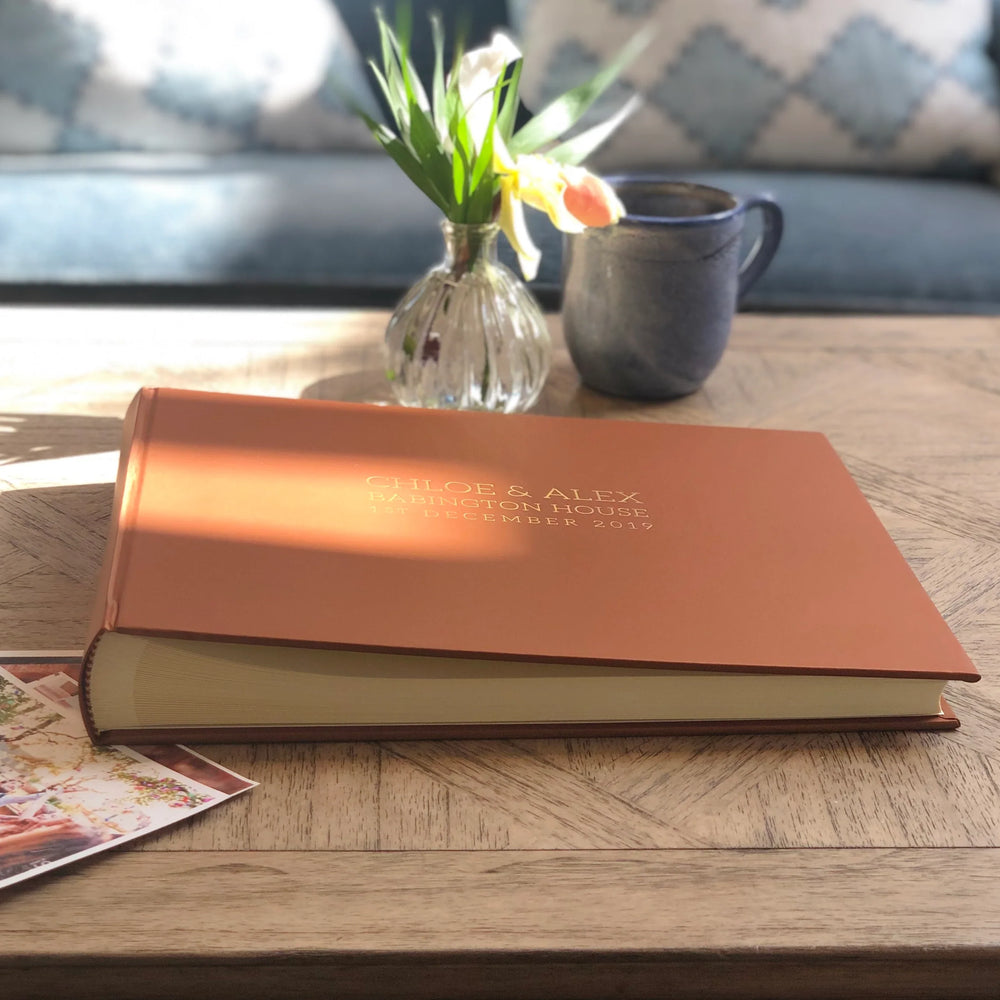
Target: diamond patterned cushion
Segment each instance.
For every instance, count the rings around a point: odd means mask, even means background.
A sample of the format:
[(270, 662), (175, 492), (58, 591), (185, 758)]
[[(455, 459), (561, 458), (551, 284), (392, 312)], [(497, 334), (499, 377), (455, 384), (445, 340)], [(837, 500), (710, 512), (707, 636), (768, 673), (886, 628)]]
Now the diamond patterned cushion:
[(596, 119), (619, 105), (630, 88), (643, 94), (643, 106), (590, 161), (599, 169), (765, 166), (908, 171), (957, 175), (985, 173), (1000, 161), (1000, 88), (997, 66), (989, 57), (993, 13), (991, 0), (511, 0), (512, 17), (525, 50), (521, 95), (533, 110), (588, 76), (646, 22), (655, 27), (654, 39), (591, 116)]
[(379, 115), (360, 60), (331, 0), (114, 0), (0, 0), (0, 152), (19, 153), (138, 150), (222, 152), (249, 149), (368, 149), (373, 145), (368, 131), (349, 109), (351, 103)]

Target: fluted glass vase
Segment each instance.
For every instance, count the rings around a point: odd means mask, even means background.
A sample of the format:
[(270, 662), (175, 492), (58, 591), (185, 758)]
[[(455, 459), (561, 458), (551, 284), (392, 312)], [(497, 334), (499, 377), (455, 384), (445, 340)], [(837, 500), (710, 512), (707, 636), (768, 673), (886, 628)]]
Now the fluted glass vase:
[(551, 351), (549, 334), (541, 310), (521, 280), (497, 259), (497, 224), (463, 224), (443, 221), (445, 259), (430, 271), (402, 298), (388, 325), (385, 342), (386, 371), (398, 402), (412, 406), (516, 412), (528, 409), (537, 400), (549, 370)]

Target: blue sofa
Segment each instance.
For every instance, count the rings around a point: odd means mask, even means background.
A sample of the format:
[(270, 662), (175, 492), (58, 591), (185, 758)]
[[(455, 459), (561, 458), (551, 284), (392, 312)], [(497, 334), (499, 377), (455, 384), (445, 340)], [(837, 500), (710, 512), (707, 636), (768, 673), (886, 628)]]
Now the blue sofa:
[[(251, 136), (232, 106), (214, 122), (207, 149), (146, 148), (79, 127), (72, 101), (52, 99), (52, 83), (24, 96), (22, 78), (39, 59), (65, 59), (69, 43), (49, 45), (44, 34), (66, 24), (41, 0), (0, 0), (0, 300), (122, 300), (392, 303), (441, 253), (437, 211), (358, 130), (332, 128), (323, 142), (284, 141), (281, 122), (266, 136)], [(786, 217), (785, 240), (774, 263), (744, 304), (748, 309), (1000, 313), (1000, 189), (980, 165), (956, 162), (953, 169), (911, 172), (750, 166), (736, 162), (701, 165), (637, 162), (634, 168), (699, 180), (743, 193), (770, 192), (782, 206)], [(416, 4), (414, 55), (425, 68), (430, 61), (430, 35), (421, 31), (422, 8), (438, 8), (451, 23), (464, 15), (470, 44), (485, 40), (494, 26), (508, 23), (519, 4), (488, 0)], [(558, 304), (561, 236), (536, 212), (531, 225), (544, 254), (534, 289), (545, 305)], [(19, 149), (16, 117), (4, 120), (4, 100), (19, 113), (41, 100), (49, 117), (62, 117), (58, 142), (47, 131), (49, 148)], [(362, 56), (377, 51), (371, 4), (337, 0), (340, 24)], [(89, 65), (77, 57), (72, 82), (78, 96)], [(995, 0), (992, 52), (996, 60), (1000, 1)], [(343, 67), (343, 51), (333, 61)]]

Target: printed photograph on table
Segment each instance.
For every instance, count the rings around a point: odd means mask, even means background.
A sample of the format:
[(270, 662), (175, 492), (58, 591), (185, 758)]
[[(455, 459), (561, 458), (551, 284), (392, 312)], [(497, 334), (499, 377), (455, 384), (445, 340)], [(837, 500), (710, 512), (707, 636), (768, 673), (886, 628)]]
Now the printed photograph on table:
[(76, 702), (80, 656), (72, 653), (0, 653), (0, 889), (166, 827), (252, 788), (256, 784), (181, 746), (135, 747), (97, 747), (90, 743)]

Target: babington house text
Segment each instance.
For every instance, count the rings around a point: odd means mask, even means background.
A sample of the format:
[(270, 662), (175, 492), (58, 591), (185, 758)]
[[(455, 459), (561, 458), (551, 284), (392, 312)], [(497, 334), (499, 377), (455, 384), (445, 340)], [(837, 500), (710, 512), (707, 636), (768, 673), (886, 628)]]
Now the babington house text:
[(515, 484), (504, 486), (486, 482), (413, 478), (372, 474), (365, 479), (371, 513), (400, 514), (412, 513), (422, 517), (495, 523), (578, 527), (583, 526), (616, 528), (626, 530), (650, 530), (652, 526), (650, 511), (636, 490), (550, 485), (538, 490)]

